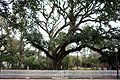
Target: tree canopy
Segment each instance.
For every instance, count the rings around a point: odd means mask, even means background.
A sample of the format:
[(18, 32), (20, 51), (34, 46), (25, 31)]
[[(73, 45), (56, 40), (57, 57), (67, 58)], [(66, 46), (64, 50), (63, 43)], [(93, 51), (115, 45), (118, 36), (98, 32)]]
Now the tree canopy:
[[(118, 0), (113, 0), (115, 1), (109, 0), (15, 0), (13, 3), (12, 7), (12, 11), (9, 18), (10, 22), (10, 26), (11, 26), (16, 29), (18, 29), (21, 33), (23, 39), (24, 39), (31, 44), (31, 45), (44, 52), (53, 62), (52, 68), (55, 69), (59, 69), (61, 64), (62, 59), (70, 53), (72, 52), (79, 51), (83, 48), (87, 47), (102, 54), (102, 50), (107, 48), (108, 49), (112, 50), (113, 44), (109, 47), (108, 42), (112, 42), (114, 39), (119, 40), (120, 38), (120, 28), (115, 26), (113, 28), (110, 24), (110, 21), (119, 21), (120, 1)], [(74, 43), (75, 43), (74, 47), (67, 48), (67, 47)], [(48, 38), (49, 39), (45, 39), (45, 34)], [(115, 45), (119, 46), (118, 42)]]

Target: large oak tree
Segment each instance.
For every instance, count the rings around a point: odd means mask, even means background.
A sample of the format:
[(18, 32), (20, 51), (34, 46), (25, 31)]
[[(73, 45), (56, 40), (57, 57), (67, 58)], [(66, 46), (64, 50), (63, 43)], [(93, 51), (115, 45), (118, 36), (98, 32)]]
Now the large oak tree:
[[(119, 28), (112, 28), (110, 24), (108, 23), (111, 21), (118, 21), (119, 19), (119, 7), (120, 1), (118, 0), (113, 0), (115, 1), (109, 0), (16, 0), (13, 4), (12, 11), (11, 26), (13, 26), (18, 29), (22, 32), (21, 34), (26, 38), (28, 42), (32, 44), (33, 46), (42, 51), (52, 60), (52, 69), (60, 69), (61, 62), (65, 56), (72, 52), (79, 51), (84, 47), (88, 47), (94, 50), (100, 52), (98, 53), (102, 52), (102, 49), (108, 48), (109, 47), (105, 45), (105, 43), (114, 38), (115, 39), (119, 39), (120, 37), (119, 35), (118, 37), (119, 32)], [(95, 26), (91, 26), (91, 27), (87, 25), (84, 27), (85, 23), (90, 24), (95, 24)], [(73, 44), (74, 42), (74, 47), (67, 48)], [(45, 36), (49, 37), (47, 38), (45, 42)], [(107, 30), (105, 30), (105, 27), (107, 27)]]

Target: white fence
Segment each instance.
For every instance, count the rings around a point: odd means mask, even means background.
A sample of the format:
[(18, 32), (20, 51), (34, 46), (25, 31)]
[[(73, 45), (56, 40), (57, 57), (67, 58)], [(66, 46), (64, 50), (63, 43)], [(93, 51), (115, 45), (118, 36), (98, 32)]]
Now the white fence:
[(76, 78), (115, 78), (117, 74), (116, 70), (1, 70), (0, 73), (0, 78), (27, 78), (25, 77), (34, 78), (48, 78), (57, 77), (61, 77)]

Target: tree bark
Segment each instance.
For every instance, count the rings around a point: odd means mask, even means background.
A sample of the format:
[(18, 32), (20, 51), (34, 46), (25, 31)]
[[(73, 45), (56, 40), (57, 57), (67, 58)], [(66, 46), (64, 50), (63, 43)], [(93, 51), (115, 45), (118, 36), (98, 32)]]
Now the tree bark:
[(59, 60), (53, 60), (52, 65), (52, 69), (55, 70), (60, 70), (61, 68), (61, 62), (62, 60), (57, 61)]

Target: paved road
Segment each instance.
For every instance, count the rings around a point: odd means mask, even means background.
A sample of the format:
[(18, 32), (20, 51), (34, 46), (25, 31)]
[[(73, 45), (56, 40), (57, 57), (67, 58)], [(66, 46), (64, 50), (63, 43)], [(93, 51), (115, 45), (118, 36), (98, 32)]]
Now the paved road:
[(77, 79), (81, 78), (83, 79), (88, 78), (92, 79), (90, 78), (98, 79), (96, 78), (101, 78), (106, 79), (104, 78), (114, 79), (116, 76), (116, 70), (3, 70), (0, 72), (0, 76), (1, 80), (3, 78), (19, 79), (22, 78), (20, 79), (27, 77), (29, 77), (33, 79), (34, 78), (41, 78), (45, 79), (44, 78), (48, 79), (52, 77), (67, 77), (71, 79), (72, 78), (79, 78)]

